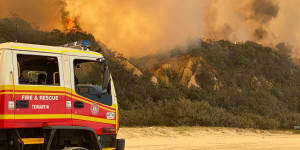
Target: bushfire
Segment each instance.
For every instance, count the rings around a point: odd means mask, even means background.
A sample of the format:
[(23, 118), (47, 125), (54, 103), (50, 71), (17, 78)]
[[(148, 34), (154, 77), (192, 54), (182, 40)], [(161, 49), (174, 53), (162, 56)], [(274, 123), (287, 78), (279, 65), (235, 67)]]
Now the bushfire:
[(65, 29), (67, 31), (73, 31), (77, 30), (76, 20), (73, 18), (68, 18), (67, 20), (66, 18)]

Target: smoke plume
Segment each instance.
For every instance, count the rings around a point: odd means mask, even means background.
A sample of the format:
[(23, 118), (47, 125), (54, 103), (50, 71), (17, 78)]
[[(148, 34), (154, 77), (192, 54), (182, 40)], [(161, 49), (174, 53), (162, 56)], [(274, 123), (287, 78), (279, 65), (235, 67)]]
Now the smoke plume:
[(58, 0), (0, 0), (0, 18), (10, 17), (14, 16), (15, 17), (19, 17), (27, 21), (28, 21), (34, 26), (41, 29), (47, 30), (51, 29), (56, 28), (62, 29), (62, 13), (65, 6), (64, 1)]
[(93, 33), (95, 37), (109, 48), (120, 52), (129, 57), (142, 56), (155, 53), (173, 48), (179, 46), (183, 46), (196, 39), (202, 38), (206, 38), (218, 40), (222, 39), (234, 41), (241, 41), (252, 40), (266, 45), (275, 47), (279, 43), (286, 43), (286, 45), (292, 45), (292, 50), (293, 57), (297, 58), (299, 53), (297, 50), (300, 45), (300, 11), (298, 7), (300, 4), (300, 0), (204, 0), (190, 0), (186, 1), (178, 0), (161, 0), (157, 1), (143, 0), (104, 0), (98, 1), (76, 0), (28, 0), (24, 1), (16, 0), (0, 0), (0, 17), (18, 16), (28, 21), (38, 28), (45, 30), (56, 28), (65, 30), (67, 22), (74, 19), (81, 30)]
[(268, 33), (267, 29), (270, 22), (273, 19), (277, 17), (279, 11), (279, 7), (277, 3), (273, 0), (253, 0), (247, 3), (245, 10), (247, 10), (243, 13), (246, 20), (245, 21), (250, 23), (254, 28), (253, 29), (253, 35), (256, 40), (262, 40), (266, 38), (267, 35), (268, 37)]
[(205, 8), (208, 2), (196, 0), (189, 0), (184, 3), (180, 0), (164, 0), (160, 1), (138, 0), (106, 0), (96, 1), (91, 4), (86, 4), (86, 1), (78, 0), (66, 0), (67, 5), (66, 9), (73, 17), (77, 17), (80, 25), (83, 29), (87, 29), (93, 33), (99, 39), (111, 49), (121, 51), (126, 56), (140, 56), (153, 53), (172, 48), (182, 43), (185, 43), (194, 38), (200, 38), (203, 28), (202, 20), (204, 19), (201, 10)]

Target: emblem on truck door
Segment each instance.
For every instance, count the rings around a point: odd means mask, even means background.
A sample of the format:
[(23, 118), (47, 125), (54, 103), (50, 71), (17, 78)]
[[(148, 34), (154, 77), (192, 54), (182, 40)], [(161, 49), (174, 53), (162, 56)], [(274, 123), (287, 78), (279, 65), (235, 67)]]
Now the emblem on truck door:
[(115, 118), (115, 113), (113, 112), (107, 112), (106, 114), (106, 118), (112, 120), (116, 119)]
[(95, 115), (99, 113), (99, 108), (97, 104), (92, 104), (90, 109), (92, 114)]

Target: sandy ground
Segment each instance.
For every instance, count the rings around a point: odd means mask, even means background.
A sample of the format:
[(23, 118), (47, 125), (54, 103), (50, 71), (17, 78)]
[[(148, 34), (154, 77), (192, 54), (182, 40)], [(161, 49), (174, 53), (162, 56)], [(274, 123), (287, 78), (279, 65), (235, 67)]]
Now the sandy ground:
[(126, 150), (300, 150), (300, 134), (295, 134), (290, 131), (269, 131), (250, 129), (217, 128), (201, 127), (177, 127), (173, 128), (167, 127), (149, 127), (145, 128), (121, 128), (119, 134), (118, 138), (126, 138)]

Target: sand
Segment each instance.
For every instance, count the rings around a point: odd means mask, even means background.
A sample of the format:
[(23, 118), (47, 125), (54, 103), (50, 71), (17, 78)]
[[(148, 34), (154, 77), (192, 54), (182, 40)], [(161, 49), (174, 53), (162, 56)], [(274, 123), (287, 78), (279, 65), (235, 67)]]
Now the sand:
[(118, 138), (126, 138), (126, 150), (300, 150), (300, 134), (294, 134), (293, 131), (270, 131), (251, 129), (220, 128), (202, 127), (148, 127), (144, 128), (121, 128), (119, 133)]

